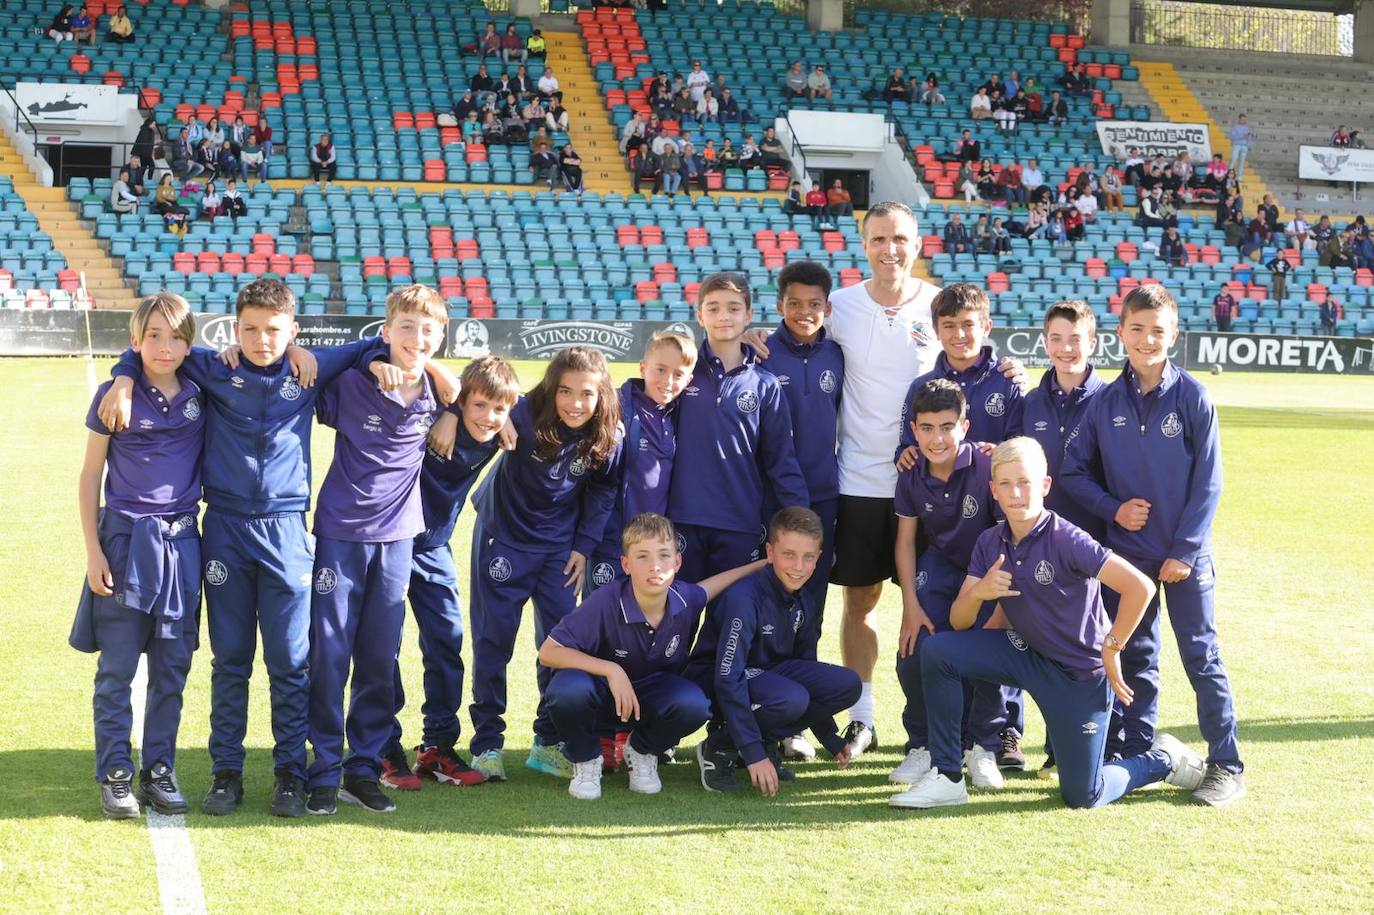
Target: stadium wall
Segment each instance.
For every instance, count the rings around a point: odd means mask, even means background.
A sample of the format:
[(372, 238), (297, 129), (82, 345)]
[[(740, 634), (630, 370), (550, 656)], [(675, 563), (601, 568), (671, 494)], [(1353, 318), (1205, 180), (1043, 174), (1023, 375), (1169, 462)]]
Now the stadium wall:
[[(698, 328), (684, 323), (571, 320), (486, 320), (459, 318), (451, 319), (441, 355), (461, 359), (493, 352), (513, 359), (546, 359), (568, 345), (591, 345), (601, 350), (611, 360), (637, 361), (652, 332), (671, 327), (696, 335)], [(1374, 375), (1374, 340), (1364, 338), (1184, 332), (1171, 356), (1190, 371), (1208, 371), (1214, 366), (1233, 371), (1294, 372)], [(0, 310), (0, 356), (116, 355), (128, 345), (128, 312), (110, 311)], [(299, 315), (301, 345), (337, 345), (379, 332), (383, 320), (377, 317), (340, 315)], [(999, 351), (1038, 369), (1048, 366), (1039, 327), (995, 328), (991, 336)], [(233, 316), (220, 314), (196, 315), (199, 343), (219, 350), (234, 341)], [(1094, 365), (1115, 368), (1125, 360), (1115, 332), (1101, 330)]]

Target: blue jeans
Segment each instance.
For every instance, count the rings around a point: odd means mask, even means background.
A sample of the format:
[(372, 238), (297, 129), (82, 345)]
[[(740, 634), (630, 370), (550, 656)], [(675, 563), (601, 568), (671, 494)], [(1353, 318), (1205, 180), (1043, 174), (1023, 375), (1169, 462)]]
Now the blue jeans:
[(1235, 170), (1237, 179), (1243, 178), (1244, 165), (1248, 154), (1248, 143), (1235, 143), (1233, 146), (1229, 167)]

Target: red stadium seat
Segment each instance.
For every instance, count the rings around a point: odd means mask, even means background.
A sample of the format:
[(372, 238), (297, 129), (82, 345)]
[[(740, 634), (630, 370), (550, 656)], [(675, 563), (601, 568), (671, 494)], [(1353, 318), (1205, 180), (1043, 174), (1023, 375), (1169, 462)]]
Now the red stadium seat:
[(196, 272), (196, 258), (194, 253), (188, 252), (178, 252), (173, 255), (172, 261), (174, 270), (183, 274), (188, 275)]
[(1010, 288), (1010, 281), (1007, 274), (1002, 272), (992, 272), (987, 277), (987, 291), (994, 293), (1008, 292)]
[(232, 252), (222, 255), (220, 267), (221, 272), (236, 276), (246, 271), (244, 255)]
[(296, 274), (304, 276), (310, 276), (314, 274), (315, 270), (315, 264), (313, 258), (310, 254), (296, 254), (291, 259), (291, 268), (290, 272)]
[(1326, 303), (1328, 295), (1328, 289), (1324, 284), (1316, 283), (1312, 283), (1307, 285), (1307, 299), (1312, 302), (1319, 304)]
[(657, 284), (651, 281), (642, 281), (635, 284), (635, 294), (638, 301), (642, 303), (658, 299), (659, 295), (659, 289)]

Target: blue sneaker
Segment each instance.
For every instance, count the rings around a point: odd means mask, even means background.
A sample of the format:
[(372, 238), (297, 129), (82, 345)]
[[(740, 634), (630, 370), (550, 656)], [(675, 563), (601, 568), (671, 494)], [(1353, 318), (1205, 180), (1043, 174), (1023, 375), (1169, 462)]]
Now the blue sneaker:
[(562, 752), (563, 744), (545, 745), (536, 737), (526, 761), (526, 766), (533, 770), (557, 777), (572, 779), (573, 775), (573, 765)]
[(472, 768), (481, 773), (487, 782), (497, 782), (506, 780), (502, 751), (498, 749), (492, 749), (475, 756), (472, 762)]

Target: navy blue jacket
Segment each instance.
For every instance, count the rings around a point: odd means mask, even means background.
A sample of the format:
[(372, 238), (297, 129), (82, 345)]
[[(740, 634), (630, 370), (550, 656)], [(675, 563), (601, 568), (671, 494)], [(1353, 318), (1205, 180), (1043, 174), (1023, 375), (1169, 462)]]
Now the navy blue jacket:
[(762, 735), (752, 711), (748, 688), (749, 670), (765, 670), (791, 658), (816, 659), (816, 626), (809, 624), (814, 610), (804, 590), (788, 593), (772, 569), (765, 567), (729, 587), (709, 609), (689, 662), (687, 675), (713, 694), (717, 712), (723, 716), (733, 742), (747, 765), (766, 758)]
[(527, 397), (521, 397), (507, 419), (518, 433), (517, 449), (504, 454), (474, 498), (474, 504), (484, 528), (484, 534), (531, 553), (562, 553), (572, 549), (588, 557), (603, 537), (604, 527), (615, 501), (617, 452), (601, 468), (588, 468), (578, 454), (578, 445), (589, 430), (590, 422), (579, 431), (559, 426), (561, 446), (556, 456), (548, 462), (536, 455), (535, 419)]
[(678, 413), (678, 448), (669, 500), (669, 517), (675, 522), (749, 533), (761, 531), (766, 495), (770, 489), (776, 505), (809, 507), (809, 494), (794, 451), (791, 418), (776, 376), (760, 366), (756, 352), (745, 344), (743, 363), (727, 373), (707, 342), (702, 345), (694, 376), (682, 395)]
[(968, 402), (969, 428), (965, 439), (970, 442), (998, 443), (1021, 433), (1024, 395), (1019, 385), (1004, 376), (997, 368), (999, 359), (993, 345), (984, 345), (979, 361), (973, 367), (961, 372), (952, 368), (942, 351), (933, 370), (916, 378), (910, 386), (903, 403), (900, 441), (894, 456), (894, 462), (907, 447), (917, 445), (909, 424), (913, 421), (912, 402), (916, 391), (929, 380), (945, 378), (959, 384)]
[[(1045, 502), (1046, 507), (1087, 533), (1100, 543), (1106, 534), (1106, 523), (1074, 499), (1059, 479), (1068, 441), (1074, 437), (1091, 401), (1107, 385), (1089, 364), (1083, 384), (1069, 392), (1061, 392), (1056, 382), (1055, 369), (1047, 370), (1037, 388), (1025, 397), (1023, 412), (1023, 433), (1039, 442), (1046, 454), (1049, 474), (1053, 480), (1051, 490)], [(1101, 481), (1100, 465), (1096, 472)]]
[[(374, 357), (385, 357), (386, 346), (377, 336), (341, 346), (310, 349), (319, 364), (315, 386), (304, 389), (294, 377), (285, 358), (262, 368), (241, 357), (238, 370), (228, 369), (214, 350), (194, 346), (181, 366), (182, 373), (201, 387), (209, 407), (202, 477), (205, 499), (208, 506), (242, 516), (308, 511), (311, 501), (311, 433), (317, 393), (349, 368), (366, 369)], [(111, 374), (137, 379), (141, 371), (140, 357), (131, 349), (124, 352)]]
[(844, 362), (841, 348), (821, 330), (815, 343), (799, 343), (785, 325), (780, 325), (766, 340), (770, 355), (761, 364), (776, 376), (786, 398), (792, 423), (794, 449), (813, 504), (838, 498), (837, 424), (844, 377)]
[[(1212, 553), (1211, 528), (1221, 497), (1222, 477), (1218, 415), (1204, 387), (1189, 375), (1168, 362), (1161, 384), (1142, 399), (1129, 365), (1119, 378), (1093, 397), (1076, 435), (1069, 443), (1060, 478), (1074, 499), (1108, 523), (1106, 545), (1124, 555), (1152, 563), (1172, 558), (1191, 566)], [(1148, 521), (1140, 531), (1130, 533), (1113, 522), (1119, 506), (1131, 498), (1142, 498), (1151, 503)]]
[(629, 379), (619, 391), (622, 420), (625, 432), (616, 473), (618, 482), (614, 507), (606, 523), (603, 538), (596, 551), (597, 556), (616, 557), (621, 555), (621, 538), (625, 522), (639, 513), (650, 512), (666, 515), (677, 439), (676, 418), (678, 399), (661, 406), (645, 393), (643, 379)]
[(458, 516), (470, 490), (485, 466), (499, 451), (499, 439), (493, 438), (490, 442), (478, 443), (472, 437), (461, 417), (460, 408), (455, 404), (448, 409), (458, 414), (459, 420), (451, 459), (444, 457), (428, 447), (423, 458), (419, 483), (425, 528), (414, 540), (415, 552), (449, 544)]

